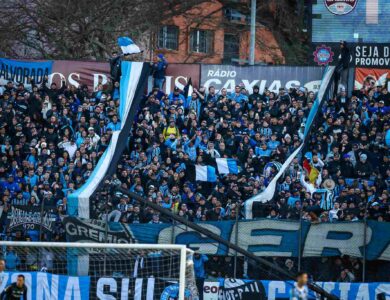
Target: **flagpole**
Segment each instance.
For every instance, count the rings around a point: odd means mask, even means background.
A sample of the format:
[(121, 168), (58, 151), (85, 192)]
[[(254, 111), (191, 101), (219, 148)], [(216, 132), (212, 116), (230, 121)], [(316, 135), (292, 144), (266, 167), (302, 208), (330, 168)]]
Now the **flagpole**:
[(298, 272), (302, 271), (301, 270), (301, 266), (302, 250), (302, 233), (303, 217), (302, 219), (303, 213), (303, 197), (301, 192), (300, 199), (300, 203), (301, 201), (299, 216), (300, 216), (298, 234), (299, 232), (298, 243)]

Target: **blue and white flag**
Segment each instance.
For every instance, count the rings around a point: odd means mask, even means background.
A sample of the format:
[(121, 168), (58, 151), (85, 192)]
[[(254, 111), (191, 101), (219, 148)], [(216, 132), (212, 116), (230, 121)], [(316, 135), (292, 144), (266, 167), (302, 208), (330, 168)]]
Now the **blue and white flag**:
[(84, 184), (68, 196), (68, 215), (77, 215), (85, 219), (90, 218), (90, 212), (94, 213), (93, 205), (90, 206), (90, 199), (97, 190), (106, 175), (110, 176), (115, 173), (118, 162), (126, 145), (122, 141), (127, 140), (128, 135), (131, 130), (135, 115), (139, 106), (142, 96), (144, 90), (144, 86), (150, 72), (150, 68), (149, 64), (138, 62), (132, 62), (124, 61), (121, 65), (122, 74), (120, 84), (120, 95), (119, 116), (122, 121), (120, 130), (114, 131), (108, 147), (100, 158), (97, 165), (92, 173)]
[(195, 165), (195, 170), (196, 178), (194, 179), (201, 181), (212, 182), (216, 182), (217, 180), (216, 170), (214, 167), (210, 166)]
[(309, 136), (311, 128), (318, 111), (321, 107), (324, 102), (326, 97), (326, 93), (327, 89), (332, 82), (332, 77), (335, 71), (335, 66), (328, 67), (325, 70), (318, 93), (305, 124), (305, 130), (303, 140), (301, 144), (287, 159), (281, 167), (278, 172), (271, 181), (264, 191), (250, 198), (245, 201), (245, 219), (253, 219), (253, 213), (252, 208), (254, 202), (265, 203), (269, 201), (274, 197), (278, 180), (283, 174), (294, 159), (299, 153), (305, 145), (307, 137)]
[(140, 53), (141, 51), (139, 47), (128, 37), (119, 37), (118, 40), (118, 45), (121, 47), (123, 54), (127, 55), (128, 54), (133, 54)]
[(238, 167), (237, 162), (235, 159), (229, 158), (216, 158), (216, 162), (219, 174), (238, 174)]

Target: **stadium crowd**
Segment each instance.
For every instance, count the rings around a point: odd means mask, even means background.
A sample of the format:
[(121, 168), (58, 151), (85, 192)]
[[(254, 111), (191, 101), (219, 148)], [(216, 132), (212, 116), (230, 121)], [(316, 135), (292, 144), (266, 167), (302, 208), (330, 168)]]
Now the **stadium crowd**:
[[(161, 60), (152, 66), (157, 86), (145, 96), (136, 118), (128, 143), (113, 179), (116, 183), (192, 221), (213, 221), (242, 219), (242, 202), (264, 190), (278, 170), (276, 162), (283, 164), (286, 159), (300, 144), (306, 119), (315, 99), (315, 93), (302, 87), (287, 90), (282, 88), (277, 92), (266, 89), (262, 94), (256, 85), (251, 93), (239, 84), (231, 94), (225, 89), (218, 91), (213, 87), (194, 87), (193, 94), (187, 95), (176, 87), (168, 96), (161, 89), (161, 78), (166, 66)], [(112, 132), (121, 128), (118, 116), (119, 98), (119, 81), (107, 87), (100, 84), (94, 92), (84, 86), (48, 85), (47, 79), (39, 86), (32, 81), (30, 88), (10, 82), (0, 90), (0, 156), (1, 230), (4, 239), (21, 240), (64, 240), (65, 236), (60, 222), (67, 210), (67, 195), (82, 185), (90, 175), (109, 143)], [(334, 99), (329, 99), (316, 119), (316, 129), (311, 132), (306, 155), (312, 169), (319, 170), (313, 182), (302, 166), (301, 157), (294, 160), (278, 185), (277, 194), (272, 201), (257, 208), (255, 216), (273, 219), (304, 219), (313, 223), (362, 220), (366, 214), (369, 219), (380, 221), (390, 221), (389, 193), (390, 189), (389, 149), (385, 144), (385, 133), (389, 129), (390, 95), (386, 87), (377, 87), (371, 90), (354, 91), (350, 98), (343, 89)], [(107, 203), (102, 196), (93, 199), (95, 210), (93, 217), (128, 223), (153, 223), (170, 222), (151, 209), (142, 207), (124, 194), (115, 194)], [(33, 232), (10, 234), (7, 229), (11, 207), (17, 205), (43, 207), (51, 210), (56, 219), (56, 228), (53, 236), (43, 235), (39, 237)], [(192, 164), (212, 164), (215, 158), (235, 158), (239, 167), (240, 173), (219, 176), (216, 183), (188, 180), (188, 166)], [(212, 258), (207, 265), (218, 265), (218, 258)], [(285, 268), (292, 268), (291, 263), (286, 261)]]
[[(263, 191), (278, 170), (277, 163), (283, 164), (286, 159), (300, 144), (306, 118), (313, 104), (315, 93), (302, 87), (288, 90), (281, 88), (278, 94), (268, 90), (261, 94), (257, 85), (251, 94), (242, 86), (236, 86), (234, 92), (228, 93), (225, 88), (218, 92), (212, 86), (207, 90), (201, 87), (187, 97), (177, 88), (167, 96), (157, 87), (146, 96), (134, 126), (128, 149), (124, 154), (118, 167), (115, 180), (124, 187), (193, 221), (234, 220), (243, 216), (236, 208), (240, 209), (245, 200)], [(390, 95), (385, 87), (378, 87), (373, 91), (355, 91), (351, 98), (342, 90), (337, 97), (328, 101), (316, 119), (316, 129), (312, 131), (305, 154), (312, 169), (318, 170), (314, 180), (302, 166), (301, 157), (295, 159), (281, 180), (276, 195), (273, 200), (257, 209), (257, 216), (275, 219), (299, 219), (302, 205), (303, 219), (313, 222), (355, 221), (363, 219), (366, 211), (369, 219), (381, 221), (390, 221), (390, 208), (388, 204), (390, 181), (389, 152), (384, 140), (385, 132), (389, 129)], [(149, 209), (140, 210), (135, 201), (124, 195), (117, 194), (111, 206), (110, 220), (128, 223), (156, 223), (163, 221)], [(191, 164), (212, 165), (216, 158), (235, 158), (240, 168), (240, 173), (219, 176), (217, 183), (190, 181), (186, 167)]]

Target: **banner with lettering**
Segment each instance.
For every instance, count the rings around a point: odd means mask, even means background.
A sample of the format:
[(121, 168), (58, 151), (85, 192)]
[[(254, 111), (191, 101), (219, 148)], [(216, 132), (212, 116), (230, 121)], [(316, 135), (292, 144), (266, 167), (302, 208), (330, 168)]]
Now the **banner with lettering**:
[[(27, 299), (32, 300), (52, 299), (63, 300), (113, 299), (129, 300), (154, 299), (162, 300), (177, 299), (178, 291), (178, 285), (176, 281), (153, 277), (147, 278), (133, 278), (104, 276), (100, 277), (55, 275), (43, 272), (3, 272), (0, 281), (0, 293), (9, 285), (16, 281), (18, 275), (23, 273), (28, 291)], [(192, 287), (186, 287), (186, 296), (189, 300), (196, 293), (202, 294), (204, 300), (210, 300), (229, 299), (233, 300), (252, 299), (267, 299), (271, 300), (282, 299), (289, 299), (290, 291), (293, 286), (293, 281), (245, 280), (233, 279), (206, 280), (202, 283), (197, 283), (198, 288), (203, 286), (203, 290), (194, 291)], [(390, 298), (390, 283), (380, 282), (362, 283), (315, 282), (329, 292), (337, 296), (342, 300), (355, 299), (376, 300), (378, 295)], [(308, 299), (318, 299), (317, 295), (310, 291)], [(255, 298), (244, 298), (247, 296), (255, 296)]]
[(95, 242), (118, 243), (133, 243), (134, 241), (128, 227), (123, 224), (113, 222), (107, 223), (101, 220), (89, 220), (81, 219), (74, 217), (66, 217), (63, 221), (64, 225), (67, 235), (67, 240), (70, 242)]
[(289, 66), (245, 66), (223, 65), (201, 65), (201, 85), (207, 89), (213, 85), (217, 91), (226, 88), (228, 92), (233, 92), (236, 85), (243, 85), (251, 94), (254, 86), (258, 86), (262, 94), (266, 88), (271, 91), (278, 93), (280, 88), (284, 88), (288, 89), (293, 88), (305, 87), (310, 91), (317, 91), (320, 87), (322, 76), (324, 69), (321, 67), (309, 66), (305, 67)]
[[(384, 222), (368, 221), (368, 225), (365, 239), (364, 235), (364, 222), (356, 222), (323, 223), (314, 225), (303, 221), (301, 245), (303, 256), (308, 257), (335, 256), (346, 255), (357, 257), (363, 257), (364, 242), (366, 239), (366, 256), (368, 260), (390, 260), (390, 223)], [(198, 224), (222, 237), (259, 256), (274, 257), (297, 257), (299, 250), (299, 233), (300, 225), (298, 221), (286, 220), (279, 220), (262, 219), (258, 220), (243, 220), (236, 223), (234, 221), (202, 222)], [(233, 255), (234, 253), (228, 251), (227, 247), (214, 241), (183, 225), (172, 225), (168, 223), (158, 224), (123, 224), (122, 223), (109, 223), (108, 242), (122, 242), (128, 240), (138, 243), (183, 244), (203, 254), (218, 255)], [(93, 241), (104, 242), (105, 236), (105, 227), (95, 225), (103, 221), (87, 220), (81, 220), (75, 217), (65, 218), (65, 227), (68, 240), (73, 242), (86, 241)], [(235, 235), (235, 231), (239, 232), (237, 239)]]
[(16, 84), (29, 84), (30, 78), (34, 79), (35, 83), (38, 84), (42, 83), (44, 77), (49, 75), (52, 73), (52, 69), (53, 61), (43, 61), (39, 62), (23, 61), (0, 58), (0, 85), (4, 85), (10, 81)]
[(0, 293), (9, 285), (17, 280), (17, 276), (21, 274), (25, 276), (25, 284), (27, 287), (27, 299), (30, 300), (56, 299), (57, 300), (85, 300), (90, 299), (89, 295), (90, 279), (88, 276), (82, 276), (78, 277), (72, 276), (58, 275), (42, 272), (2, 272), (0, 283)]
[(8, 213), (8, 220), (9, 218), (8, 228), (10, 232), (21, 231), (29, 231), (31, 230), (40, 231), (42, 227), (42, 232), (53, 233), (55, 225), (56, 219), (55, 212), (48, 209), (41, 211), (41, 207), (18, 205), (13, 205)]
[[(214, 300), (229, 299), (234, 300), (243, 299), (244, 293), (251, 293), (256, 294), (259, 287), (265, 291), (266, 297), (265, 299), (271, 300), (290, 299), (290, 292), (293, 286), (294, 282), (290, 281), (275, 281), (263, 280), (259, 281), (232, 279), (221, 279), (218, 281), (205, 281), (203, 287), (203, 300)], [(378, 295), (383, 295), (386, 300), (390, 295), (390, 283), (350, 283), (328, 282), (315, 282), (321, 287), (333, 295), (338, 296), (340, 300), (358, 299), (371, 300), (376, 300)], [(320, 299), (320, 297), (313, 292), (309, 290), (309, 299)], [(245, 299), (263, 299), (257, 296), (253, 298), (244, 298)]]
[[(178, 300), (179, 286), (178, 282), (172, 279), (168, 279), (152, 277), (146, 278), (129, 278), (124, 276), (120, 277), (108, 277), (91, 277), (90, 294), (90, 299), (100, 299), (113, 300), (115, 299), (128, 300), (132, 299), (137, 300), (149, 299), (164, 300)], [(197, 297), (198, 292), (195, 286), (188, 286), (187, 284), (185, 292), (186, 299), (200, 299)]]

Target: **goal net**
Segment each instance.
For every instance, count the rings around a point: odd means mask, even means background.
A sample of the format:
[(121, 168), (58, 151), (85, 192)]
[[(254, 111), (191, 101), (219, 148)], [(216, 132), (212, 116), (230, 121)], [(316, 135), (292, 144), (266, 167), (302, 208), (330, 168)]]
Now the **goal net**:
[(28, 293), (28, 299), (77, 299), (134, 300), (175, 299), (182, 300), (186, 299), (197, 300), (198, 296), (193, 267), (193, 251), (182, 245), (118, 244), (83, 243), (12, 242), (1, 242), (0, 283), (0, 293), (7, 286), (16, 281), (19, 274), (24, 275)]

